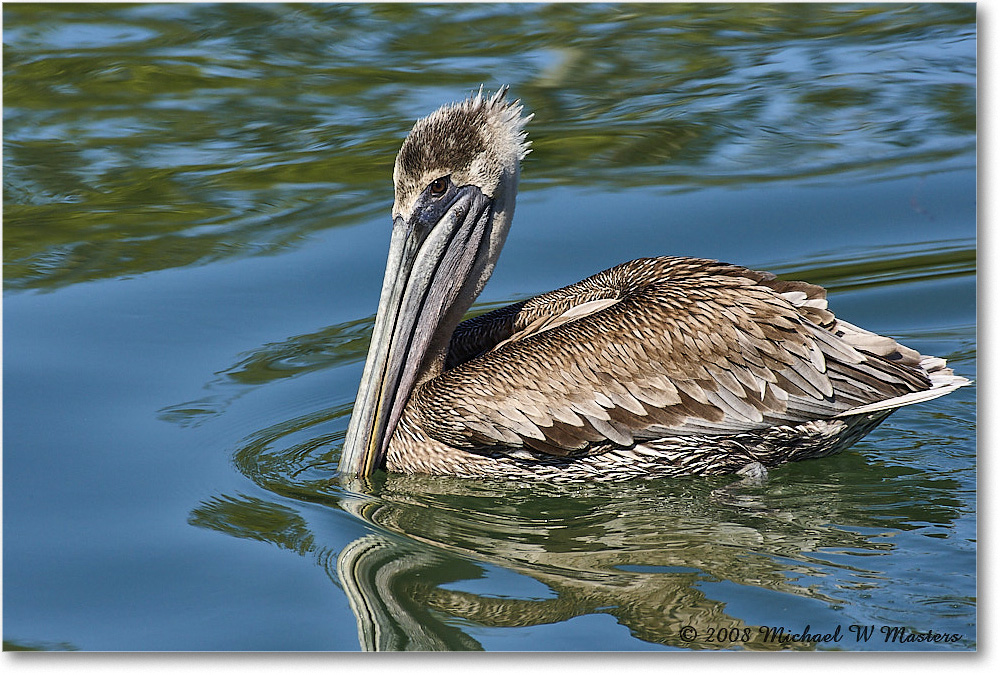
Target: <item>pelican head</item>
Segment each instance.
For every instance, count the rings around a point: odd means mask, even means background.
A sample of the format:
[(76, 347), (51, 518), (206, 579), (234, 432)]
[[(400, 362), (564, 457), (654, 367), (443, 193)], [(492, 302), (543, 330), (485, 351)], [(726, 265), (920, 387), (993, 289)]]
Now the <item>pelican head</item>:
[(366, 476), (380, 466), (405, 405), (415, 387), (442, 372), (450, 336), (489, 278), (507, 235), (514, 210), (520, 162), (529, 149), (524, 127), (530, 117), (523, 117), (519, 101), (506, 101), (506, 86), (488, 98), (482, 92), (462, 102), (446, 106), (416, 122), (397, 155), (393, 175), (395, 191), (392, 234), (385, 275), (368, 356), (342, 452), (340, 467), (342, 476)]

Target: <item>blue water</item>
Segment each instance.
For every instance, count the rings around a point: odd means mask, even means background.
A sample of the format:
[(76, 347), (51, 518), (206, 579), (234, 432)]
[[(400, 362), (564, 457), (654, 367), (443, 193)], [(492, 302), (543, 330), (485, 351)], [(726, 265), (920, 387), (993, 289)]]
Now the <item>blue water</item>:
[[(868, 438), (840, 456), (778, 468), (763, 487), (734, 486), (732, 479), (662, 480), (611, 486), (558, 487), (379, 475), (360, 493), (331, 482), (358, 383), (388, 247), (392, 158), (413, 119), (478, 87), (508, 83), (534, 117), (515, 221), (502, 258), (476, 309), (493, 307), (564, 285), (633, 257), (666, 254), (717, 258), (823, 284), (838, 316), (948, 360), (961, 375), (976, 377), (976, 18), (971, 6), (575, 6), (155, 5), (4, 7), (3, 636), (6, 649), (200, 650), (484, 649), (488, 650), (969, 649), (976, 648), (976, 387), (898, 412)], [(854, 640), (850, 624), (956, 635), (954, 642), (892, 643)], [(799, 631), (847, 633), (840, 643), (761, 641), (761, 626)], [(473, 21), (488, 21), (495, 39), (486, 45), (466, 28)]]

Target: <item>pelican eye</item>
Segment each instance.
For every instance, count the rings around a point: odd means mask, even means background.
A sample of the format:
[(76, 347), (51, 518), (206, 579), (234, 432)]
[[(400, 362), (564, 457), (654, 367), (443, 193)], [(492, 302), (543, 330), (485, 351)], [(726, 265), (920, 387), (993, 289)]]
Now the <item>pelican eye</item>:
[(434, 180), (430, 185), (430, 194), (435, 197), (443, 196), (448, 191), (448, 180), (445, 176)]

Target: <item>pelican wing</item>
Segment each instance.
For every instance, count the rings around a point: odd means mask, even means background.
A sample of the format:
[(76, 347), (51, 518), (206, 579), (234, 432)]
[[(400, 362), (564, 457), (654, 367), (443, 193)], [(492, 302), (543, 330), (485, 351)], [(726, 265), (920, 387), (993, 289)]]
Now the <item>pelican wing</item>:
[(466, 448), (525, 447), (556, 455), (584, 453), (669, 435), (727, 433), (824, 418), (931, 387), (919, 354), (892, 341), (839, 321), (826, 309), (825, 290), (807, 283), (778, 281), (772, 275), (707, 260), (667, 257), (636, 260), (611, 268), (579, 283), (491, 313), (460, 326), (452, 343), (451, 368), (419, 387), (412, 401), (425, 432), (446, 444)]
[(463, 322), (456, 329), (451, 338), (445, 368), (450, 369), (467, 361), (508, 344), (548, 330), (593, 313), (618, 301), (622, 293), (621, 288), (604, 277), (614, 272), (614, 268), (567, 287), (561, 288), (527, 300), (506, 306)]

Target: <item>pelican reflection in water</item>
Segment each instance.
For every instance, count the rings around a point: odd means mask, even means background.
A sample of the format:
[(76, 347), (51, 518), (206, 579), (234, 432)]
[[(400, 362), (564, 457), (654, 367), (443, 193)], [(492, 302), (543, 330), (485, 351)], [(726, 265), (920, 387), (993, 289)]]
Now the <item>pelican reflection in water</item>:
[(520, 161), (529, 150), (520, 102), (506, 100), (506, 88), (489, 97), (479, 94), (418, 120), (401, 147), (394, 168), (395, 197), (390, 250), (372, 340), (339, 465), (344, 476), (364, 476), (381, 467), (393, 472), (573, 481), (738, 473), (761, 478), (769, 466), (831, 454), (853, 444), (901, 406), (937, 398), (969, 382), (948, 369), (943, 359), (930, 357), (833, 316), (822, 287), (711, 260), (677, 257), (644, 258), (621, 264), (575, 284), (460, 322), (493, 271), (513, 217)]

